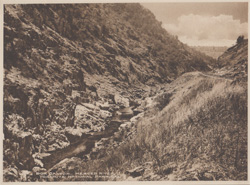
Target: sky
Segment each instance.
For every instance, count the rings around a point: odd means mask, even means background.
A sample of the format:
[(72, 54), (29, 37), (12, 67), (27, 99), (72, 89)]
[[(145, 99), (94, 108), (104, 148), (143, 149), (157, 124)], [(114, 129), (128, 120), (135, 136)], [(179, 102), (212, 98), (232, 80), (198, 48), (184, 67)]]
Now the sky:
[(169, 3), (142, 3), (143, 6), (153, 12), (157, 19), (162, 22), (162, 27), (166, 29), (170, 34), (177, 35), (179, 40), (188, 45), (193, 46), (225, 46), (229, 47), (235, 44), (238, 36), (243, 35), (248, 38), (248, 2), (219, 2), (208, 3), (200, 2), (173, 3), (167, 2)]

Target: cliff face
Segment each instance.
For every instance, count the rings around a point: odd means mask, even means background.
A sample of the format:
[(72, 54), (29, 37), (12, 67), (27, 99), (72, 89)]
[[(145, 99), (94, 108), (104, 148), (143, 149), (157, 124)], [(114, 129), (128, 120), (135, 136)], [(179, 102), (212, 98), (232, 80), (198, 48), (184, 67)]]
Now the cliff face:
[[(4, 161), (5, 177), (9, 180), (20, 179), (17, 170), (32, 170), (36, 166), (44, 167), (40, 160), (50, 152), (68, 146), (78, 130), (81, 134), (105, 129), (106, 122), (114, 111), (120, 108), (136, 104), (146, 96), (148, 87), (161, 83), (170, 82), (182, 74), (193, 70), (208, 71), (214, 63), (213, 59), (191, 49), (166, 32), (161, 26), (152, 13), (137, 4), (72, 4), (62, 5), (5, 5), (4, 10), (4, 135)], [(84, 108), (77, 106), (84, 103)]]

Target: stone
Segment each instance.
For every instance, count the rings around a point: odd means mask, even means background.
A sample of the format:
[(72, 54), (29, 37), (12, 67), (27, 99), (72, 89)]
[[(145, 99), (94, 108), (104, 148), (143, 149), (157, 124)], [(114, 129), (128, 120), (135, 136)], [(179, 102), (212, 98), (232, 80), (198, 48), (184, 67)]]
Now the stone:
[(108, 111), (102, 110), (101, 109), (99, 113), (100, 117), (100, 118), (105, 119), (106, 119), (112, 116), (112, 114)]
[(82, 105), (89, 109), (95, 110), (96, 109), (100, 109), (94, 105), (90, 103), (82, 103)]
[(141, 108), (140, 107), (133, 109), (133, 111), (135, 116), (143, 112), (144, 110)]
[(32, 155), (33, 158), (42, 159), (45, 157), (50, 156), (48, 155), (52, 155), (49, 153), (36, 153)]
[(40, 168), (42, 167), (35, 166), (32, 170), (32, 172), (37, 173), (45, 172), (48, 171), (44, 168)]
[(37, 159), (34, 159), (35, 165), (42, 167), (44, 166), (44, 165), (41, 160)]
[(214, 181), (216, 180), (214, 175), (212, 173), (204, 172), (205, 173), (200, 173), (199, 176), (199, 180)]
[(120, 129), (124, 130), (127, 129), (128, 129), (132, 127), (132, 123), (130, 122), (126, 122), (120, 125)]
[(145, 170), (145, 168), (141, 166), (137, 167), (131, 170), (126, 171), (125, 174), (126, 174), (135, 178), (135, 177), (142, 176)]
[(119, 95), (120, 94), (115, 94), (114, 97), (114, 102), (119, 105), (125, 107), (129, 107), (129, 99), (127, 98), (125, 98)]
[(81, 137), (82, 135), (82, 133), (81, 128), (78, 128), (66, 127), (65, 130), (66, 133), (74, 136), (78, 136)]
[(12, 167), (7, 167), (9, 168), (5, 168), (3, 171), (4, 182), (5, 181), (16, 181), (19, 177), (19, 173), (17, 169)]
[(32, 173), (33, 172), (26, 170), (21, 170), (19, 174), (20, 176), (20, 180), (23, 182), (27, 181), (30, 175), (31, 177)]
[(100, 104), (99, 107), (103, 110), (109, 110), (110, 109), (110, 105), (109, 102), (105, 102), (104, 104)]

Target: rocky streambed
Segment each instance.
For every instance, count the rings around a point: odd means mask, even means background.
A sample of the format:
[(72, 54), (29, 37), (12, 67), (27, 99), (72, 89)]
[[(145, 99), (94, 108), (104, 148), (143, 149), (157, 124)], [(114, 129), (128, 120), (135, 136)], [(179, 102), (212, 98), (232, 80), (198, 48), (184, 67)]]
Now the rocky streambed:
[[(97, 161), (94, 159), (100, 159), (107, 156), (110, 149), (114, 149), (130, 140), (136, 132), (137, 121), (143, 116), (146, 109), (145, 97), (148, 97), (149, 91), (138, 92), (141, 96), (136, 98), (132, 96), (119, 92), (119, 95), (100, 98), (97, 100), (91, 100), (87, 102), (80, 102), (75, 106), (72, 119), (74, 123), (70, 126), (64, 125), (55, 121), (50, 124), (43, 124), (40, 130), (35, 129), (24, 130), (21, 126), (17, 127), (21, 123), (17, 124), (12, 121), (10, 116), (9, 120), (10, 124), (6, 126), (6, 133), (10, 134), (9, 138), (15, 135), (24, 137), (19, 147), (17, 146), (14, 153), (7, 160), (12, 161), (19, 166), (17, 167), (7, 166), (4, 172), (7, 179), (22, 181), (56, 181), (64, 177), (50, 177), (50, 172), (57, 173), (63, 168), (63, 173), (69, 172), (68, 163), (73, 164)], [(63, 116), (63, 112), (57, 116)], [(12, 146), (11, 141), (8, 146)], [(25, 122), (21, 120), (20, 123)], [(19, 150), (23, 153), (18, 152)], [(19, 158), (24, 160), (19, 160)]]
[(92, 150), (97, 144), (97, 142), (101, 140), (102, 139), (107, 139), (114, 135), (114, 133), (118, 131), (121, 125), (125, 123), (126, 126), (126, 122), (130, 121), (130, 118), (137, 115), (139, 111), (135, 112), (131, 109), (136, 107), (126, 107), (128, 108), (123, 108), (117, 111), (116, 110), (113, 116), (107, 125), (107, 127), (103, 131), (91, 133), (92, 134), (84, 134), (78, 139), (65, 148), (59, 149), (51, 153), (51, 155), (45, 157), (42, 161), (44, 165), (44, 167), (48, 170), (54, 166), (56, 164), (66, 158), (75, 157), (75, 156), (79, 156), (83, 157), (85, 155), (89, 154)]

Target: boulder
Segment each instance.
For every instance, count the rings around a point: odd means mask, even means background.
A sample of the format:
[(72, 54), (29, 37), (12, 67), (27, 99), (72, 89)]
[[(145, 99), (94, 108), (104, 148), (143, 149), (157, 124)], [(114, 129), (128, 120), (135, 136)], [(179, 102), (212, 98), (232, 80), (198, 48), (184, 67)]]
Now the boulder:
[(119, 105), (121, 106), (119, 107), (129, 107), (129, 99), (121, 96), (122, 95), (116, 94), (114, 96), (114, 102)]
[(98, 108), (98, 107), (90, 103), (82, 103), (83, 106), (89, 109), (95, 110), (100, 108)]
[(81, 137), (82, 133), (80, 128), (78, 128), (66, 127), (65, 129), (65, 133), (68, 134), (75, 136), (77, 136)]
[(97, 105), (98, 105), (100, 109), (108, 111), (106, 110), (109, 110), (110, 106), (109, 102), (104, 102), (106, 103), (101, 104), (103, 103), (97, 103)]
[(123, 130), (128, 129), (132, 127), (132, 123), (130, 122), (126, 122), (122, 124), (121, 124), (119, 129)]
[(112, 116), (112, 115), (109, 111), (101, 110), (100, 110), (99, 114), (100, 118), (105, 119), (106, 119)]
[(29, 181), (28, 180), (32, 174), (32, 172), (27, 170), (21, 170), (19, 174), (20, 176), (20, 180), (23, 182)]
[(41, 160), (37, 159), (34, 159), (35, 165), (42, 167), (44, 166), (44, 165)]
[(40, 168), (42, 167), (35, 166), (32, 170), (32, 172), (37, 173), (46, 172), (48, 171), (44, 168)]
[(142, 176), (145, 170), (146, 169), (142, 166), (138, 166), (140, 167), (137, 167), (131, 170), (126, 171), (125, 174), (126, 174), (135, 178), (136, 177)]

